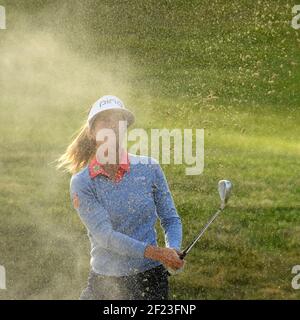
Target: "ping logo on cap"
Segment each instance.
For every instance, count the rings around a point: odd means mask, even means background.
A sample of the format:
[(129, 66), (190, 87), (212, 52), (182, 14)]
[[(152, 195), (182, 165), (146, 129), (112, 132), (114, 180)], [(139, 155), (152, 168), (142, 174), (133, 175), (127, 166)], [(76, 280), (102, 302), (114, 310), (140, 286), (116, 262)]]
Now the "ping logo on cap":
[(115, 98), (111, 98), (102, 100), (100, 99), (99, 103), (99, 107), (102, 107), (108, 104), (115, 104), (122, 108), (124, 107), (122, 102), (119, 100)]
[(131, 112), (131, 111), (127, 109), (122, 101), (122, 100), (115, 96), (110, 95), (106, 95), (104, 96), (103, 96), (94, 103), (91, 108), (88, 115), (88, 124), (90, 127), (93, 120), (94, 120), (96, 115), (108, 110), (110, 110), (121, 111), (124, 115), (129, 126), (130, 125), (134, 122), (134, 116)]

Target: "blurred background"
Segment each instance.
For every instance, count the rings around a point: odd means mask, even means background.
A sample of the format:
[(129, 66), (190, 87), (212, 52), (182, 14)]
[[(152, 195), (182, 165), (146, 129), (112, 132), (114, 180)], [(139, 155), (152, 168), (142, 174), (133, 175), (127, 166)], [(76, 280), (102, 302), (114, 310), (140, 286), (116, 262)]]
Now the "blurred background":
[[(5, 266), (7, 275), (7, 290), (0, 290), (0, 299), (77, 299), (86, 284), (89, 268), (89, 243), (86, 232), (70, 202), (69, 193), (70, 174), (55, 170), (55, 161), (63, 152), (85, 120), (91, 104), (104, 94), (117, 95), (136, 115), (136, 128), (205, 128), (205, 171), (199, 176), (185, 176), (185, 165), (163, 165), (179, 213), (182, 218), (184, 235), (183, 246), (187, 245), (219, 204), (216, 186), (219, 179), (225, 178), (233, 180), (234, 191), (228, 211), (214, 224), (188, 258), (184, 272), (170, 279), (171, 299), (299, 299), (299, 291), (292, 289), (292, 267), (300, 262), (299, 246), (300, 236), (300, 179), (299, 175), (300, 135), (299, 85), (300, 81), (300, 31), (291, 27), (293, 1), (211, 0), (86, 1), (2, 0), (0, 4), (6, 8), (6, 30), (0, 30), (0, 173), (0, 265)], [(159, 242), (163, 245), (163, 234), (159, 231)]]

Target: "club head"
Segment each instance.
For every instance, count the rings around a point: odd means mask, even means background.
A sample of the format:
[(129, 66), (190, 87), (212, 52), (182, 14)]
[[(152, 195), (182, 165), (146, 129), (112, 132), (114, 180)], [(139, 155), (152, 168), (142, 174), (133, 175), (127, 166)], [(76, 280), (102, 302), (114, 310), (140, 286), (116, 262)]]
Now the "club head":
[(231, 191), (232, 187), (232, 183), (228, 180), (220, 180), (218, 183), (218, 189), (221, 201), (221, 209), (223, 210), (225, 207), (226, 203), (227, 203), (230, 196)]

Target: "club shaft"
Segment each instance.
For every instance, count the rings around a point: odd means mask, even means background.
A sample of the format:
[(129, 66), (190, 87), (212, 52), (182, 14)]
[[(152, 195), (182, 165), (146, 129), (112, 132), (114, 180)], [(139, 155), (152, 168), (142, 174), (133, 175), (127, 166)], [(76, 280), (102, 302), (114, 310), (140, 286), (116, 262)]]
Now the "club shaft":
[(181, 258), (182, 260), (193, 247), (203, 235), (208, 228), (217, 217), (222, 211), (222, 209), (219, 209), (211, 218), (204, 227), (201, 231), (197, 236), (186, 249), (182, 252)]

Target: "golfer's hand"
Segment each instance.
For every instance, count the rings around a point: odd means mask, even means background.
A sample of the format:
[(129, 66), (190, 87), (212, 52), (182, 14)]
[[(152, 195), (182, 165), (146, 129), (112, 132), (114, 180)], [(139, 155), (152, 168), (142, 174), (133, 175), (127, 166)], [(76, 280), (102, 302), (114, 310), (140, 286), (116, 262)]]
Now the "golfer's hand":
[(179, 257), (183, 260), (184, 258), (183, 256), (182, 258), (183, 252), (176, 249), (174, 249), (177, 253)]
[(174, 270), (178, 270), (184, 267), (184, 262), (180, 257), (178, 253), (175, 249), (169, 248), (164, 248), (162, 260), (161, 261), (166, 267), (171, 269)]
[(162, 262), (165, 267), (173, 270), (177, 270), (182, 268), (184, 264), (184, 262), (179, 256), (176, 250), (169, 248), (165, 248), (157, 247), (149, 245), (146, 249), (145, 252), (145, 257), (148, 258)]
[(171, 275), (175, 275), (182, 272), (183, 270), (185, 265), (185, 261), (184, 261), (182, 256), (183, 254), (184, 253), (176, 249), (174, 249), (176, 252), (178, 256), (183, 262), (183, 266), (180, 268), (175, 270), (170, 268), (167, 268), (169, 272)]

